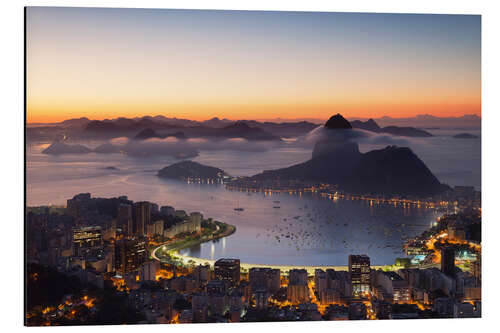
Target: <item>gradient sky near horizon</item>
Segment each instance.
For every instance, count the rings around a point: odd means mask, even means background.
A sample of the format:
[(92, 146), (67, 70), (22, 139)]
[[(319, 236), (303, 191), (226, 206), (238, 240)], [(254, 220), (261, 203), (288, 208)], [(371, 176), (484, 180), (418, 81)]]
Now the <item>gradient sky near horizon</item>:
[(419, 114), (432, 114), (438, 116), (460, 116), (466, 114), (481, 115), (481, 17), (473, 15), (383, 14), (239, 11), (28, 7), (26, 15), (27, 122), (50, 122), (84, 116), (93, 119), (155, 115), (202, 120), (214, 117), (234, 119), (305, 118), (326, 118), (338, 112), (348, 117), (407, 117)]

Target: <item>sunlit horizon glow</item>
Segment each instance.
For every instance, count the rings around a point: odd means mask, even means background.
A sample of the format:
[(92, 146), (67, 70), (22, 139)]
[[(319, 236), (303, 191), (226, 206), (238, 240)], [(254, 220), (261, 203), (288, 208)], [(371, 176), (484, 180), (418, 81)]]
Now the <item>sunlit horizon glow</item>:
[(473, 15), (435, 15), (225, 11), (28, 7), (27, 12), (27, 122), (53, 122), (82, 117), (98, 119), (152, 115), (202, 120), (214, 117), (233, 119), (308, 118), (324, 119), (339, 112), (348, 117), (410, 117), (420, 114), (453, 117), (469, 114), (481, 115), (481, 17)]

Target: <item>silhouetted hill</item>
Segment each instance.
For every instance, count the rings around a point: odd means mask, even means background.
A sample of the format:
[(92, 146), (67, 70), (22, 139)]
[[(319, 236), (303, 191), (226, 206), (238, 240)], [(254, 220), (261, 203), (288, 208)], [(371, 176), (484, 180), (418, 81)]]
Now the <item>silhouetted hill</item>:
[(443, 186), (424, 163), (411, 149), (406, 147), (389, 146), (383, 149), (370, 151), (361, 155), (361, 159), (357, 169), (357, 173), (361, 180), (360, 189), (364, 188), (371, 192), (405, 194), (411, 194), (421, 196), (430, 196), (441, 192), (448, 187)]
[(381, 128), (380, 132), (385, 133), (386, 133), (398, 136), (417, 137), (432, 137), (433, 135), (429, 132), (411, 127), (407, 127), (387, 126), (389, 127), (385, 127)]
[(178, 132), (160, 135), (154, 130), (150, 128), (148, 128), (139, 132), (134, 138), (134, 140), (145, 140), (153, 138), (159, 138), (161, 139), (169, 137), (174, 137), (180, 139), (184, 139), (185, 137), (184, 133), (182, 132)]
[(43, 124), (31, 124), (27, 131), (28, 139), (32, 141), (41, 140), (53, 140), (59, 137), (70, 137), (74, 139), (109, 139), (119, 137), (135, 138), (140, 131), (153, 130), (156, 134), (146, 132), (140, 135), (138, 139), (150, 137), (161, 137), (173, 136), (179, 138), (244, 138), (248, 140), (279, 140), (283, 137), (296, 137), (307, 133), (319, 125), (304, 121), (280, 123), (263, 122), (252, 120), (244, 120), (234, 121), (226, 119), (213, 118), (205, 121), (198, 121), (160, 116), (144, 116), (146, 117), (128, 118), (120, 117), (115, 119), (95, 120), (90, 120), (86, 118), (70, 119), (47, 126)]
[(336, 115), (327, 122), (330, 128), (325, 127), (326, 135), (322, 137), (316, 142), (311, 160), (282, 169), (267, 171), (251, 177), (255, 180), (295, 180), (330, 183), (338, 185), (341, 190), (353, 193), (371, 193), (401, 195), (411, 195), (426, 197), (440, 193), (448, 187), (446, 185), (442, 185), (427, 167), (409, 148), (403, 147), (389, 146), (383, 149), (370, 151), (366, 153), (359, 153), (358, 144), (348, 139), (340, 140), (341, 136), (330, 136), (336, 132), (329, 132), (349, 130), (345, 120), (341, 115)]
[(158, 134), (152, 129), (150, 127), (139, 132), (134, 138), (136, 140), (144, 140), (152, 138), (164, 138)]
[(440, 193), (447, 187), (442, 185), (427, 167), (409, 148), (389, 146), (383, 149), (371, 151), (364, 154), (354, 155), (346, 155), (341, 152), (321, 155), (303, 163), (286, 168), (265, 172), (251, 177), (256, 180), (273, 179), (310, 181), (337, 184), (341, 190), (353, 193), (372, 193), (406, 195), (413, 195), (425, 197)]
[(481, 117), (473, 114), (454, 117), (438, 117), (427, 114), (422, 114), (414, 117), (404, 118), (394, 118), (386, 116), (376, 119), (379, 124), (383, 124), (383, 126), (411, 126), (420, 128), (437, 127), (471, 128), (481, 128)]
[(202, 122), (202, 125), (209, 127), (217, 128), (221, 128), (226, 126), (234, 122), (227, 119), (220, 119), (217, 117), (215, 117), (208, 120)]
[(454, 135), (453, 138), (464, 139), (477, 139), (478, 137), (478, 136), (468, 133), (461, 133)]
[(40, 126), (36, 127), (28, 127), (26, 130), (26, 137), (27, 141), (40, 141), (51, 142), (56, 141), (62, 139), (65, 135), (66, 129), (60, 126)]
[(377, 123), (371, 118), (365, 122), (358, 120), (351, 121), (351, 124), (353, 128), (357, 128), (378, 133), (381, 129)]
[(48, 147), (41, 152), (44, 154), (56, 155), (69, 154), (86, 154), (91, 152), (93, 151), (89, 148), (83, 145), (77, 144), (72, 145), (59, 142), (55, 141), (57, 142), (54, 142)]
[(329, 118), (329, 120), (325, 123), (324, 127), (328, 129), (352, 129), (352, 127), (350, 123), (342, 116), (339, 114), (337, 114)]
[(176, 127), (164, 122), (154, 120), (150, 118), (131, 119), (127, 118), (119, 118), (112, 120), (94, 120), (89, 122), (84, 129), (83, 133), (80, 134), (87, 138), (110, 138), (120, 136), (134, 137), (138, 131), (149, 129), (156, 130), (169, 130)]
[(225, 127), (220, 130), (220, 132), (216, 133), (216, 136), (220, 136), (224, 137), (233, 138), (241, 137), (250, 140), (280, 140), (280, 137), (267, 132), (257, 127), (251, 127), (243, 121), (239, 121), (226, 127)]
[[(156, 137), (157, 138), (164, 138), (170, 136), (174, 136), (178, 138), (192, 137), (235, 138), (243, 138), (249, 140), (280, 140), (279, 136), (270, 133), (258, 127), (253, 127), (243, 122), (239, 121), (220, 128), (210, 127), (203, 125), (199, 125), (186, 127), (170, 124), (166, 121), (157, 118), (145, 117), (138, 119), (133, 119), (121, 118), (114, 120), (92, 121), (88, 123), (81, 135), (86, 138), (109, 138), (121, 136), (132, 137), (139, 140)], [(177, 132), (169, 134), (164, 134), (167, 130), (171, 132), (173, 130)]]
[(359, 120), (355, 120), (351, 122), (352, 127), (369, 131), (377, 133), (385, 133), (398, 136), (415, 137), (432, 137), (433, 135), (426, 131), (412, 127), (405, 127), (393, 126), (381, 127), (371, 118), (364, 122)]
[(119, 131), (123, 130), (122, 126), (118, 122), (93, 120), (88, 123), (85, 128), (85, 131), (90, 132), (112, 132)]
[(83, 127), (87, 125), (90, 121), (89, 119), (85, 117), (80, 117), (82, 118), (71, 119), (65, 120), (60, 123), (61, 126), (66, 127)]
[(158, 171), (158, 177), (182, 180), (185, 180), (189, 178), (194, 179), (198, 178), (203, 179), (222, 179), (226, 174), (223, 170), (218, 168), (204, 165), (196, 162), (190, 161), (183, 161), (171, 165), (164, 168)]
[(319, 125), (309, 122), (305, 121), (295, 122), (277, 123), (271, 122), (261, 122), (253, 120), (241, 120), (245, 123), (252, 127), (259, 128), (267, 132), (283, 138), (291, 137), (295, 137), (306, 134), (317, 127)]

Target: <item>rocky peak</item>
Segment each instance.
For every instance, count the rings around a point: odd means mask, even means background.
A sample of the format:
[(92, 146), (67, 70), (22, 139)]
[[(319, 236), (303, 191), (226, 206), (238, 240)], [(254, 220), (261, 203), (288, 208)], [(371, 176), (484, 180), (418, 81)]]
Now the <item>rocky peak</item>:
[(339, 113), (329, 118), (331, 119), (329, 119), (325, 124), (325, 128), (332, 129), (352, 129), (352, 127), (350, 123)]

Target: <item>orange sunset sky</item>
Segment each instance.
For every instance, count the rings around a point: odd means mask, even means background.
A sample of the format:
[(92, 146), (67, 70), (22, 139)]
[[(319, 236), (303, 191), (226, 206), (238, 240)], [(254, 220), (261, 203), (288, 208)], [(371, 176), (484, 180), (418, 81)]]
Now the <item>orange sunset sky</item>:
[(29, 7), (27, 11), (26, 48), (27, 80), (27, 122), (54, 122), (83, 116), (93, 119), (155, 115), (201, 120), (214, 117), (234, 119), (307, 118), (326, 118), (337, 111), (348, 117), (408, 117), (424, 113), (439, 116), (460, 116), (466, 114), (481, 115), (481, 16), (465, 15), (425, 15), (270, 12), (119, 9)]

